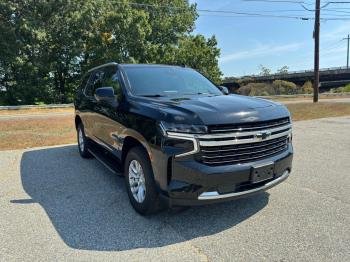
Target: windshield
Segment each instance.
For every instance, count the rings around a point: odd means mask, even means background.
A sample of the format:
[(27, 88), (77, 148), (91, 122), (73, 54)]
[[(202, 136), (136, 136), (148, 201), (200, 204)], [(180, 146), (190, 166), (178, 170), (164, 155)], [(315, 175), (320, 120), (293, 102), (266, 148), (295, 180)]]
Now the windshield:
[(213, 95), (222, 95), (218, 88), (202, 75), (193, 69), (177, 67), (158, 66), (142, 66), (136, 67), (123, 67), (129, 80), (133, 94), (141, 96), (171, 96), (194, 95), (200, 94)]

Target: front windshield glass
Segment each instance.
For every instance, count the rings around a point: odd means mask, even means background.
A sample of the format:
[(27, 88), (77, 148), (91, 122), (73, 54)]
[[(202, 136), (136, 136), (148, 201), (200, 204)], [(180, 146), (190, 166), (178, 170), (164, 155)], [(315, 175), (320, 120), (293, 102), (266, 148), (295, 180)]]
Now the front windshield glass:
[(133, 94), (141, 96), (177, 96), (202, 94), (209, 95), (222, 95), (218, 88), (207, 79), (195, 70), (187, 68), (162, 66), (133, 66), (131, 67), (125, 67), (124, 69), (129, 80)]

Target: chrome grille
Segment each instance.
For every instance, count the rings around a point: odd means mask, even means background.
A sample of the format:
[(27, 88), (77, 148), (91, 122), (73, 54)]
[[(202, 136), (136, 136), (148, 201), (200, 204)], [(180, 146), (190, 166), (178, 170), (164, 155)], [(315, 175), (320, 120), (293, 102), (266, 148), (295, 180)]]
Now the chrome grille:
[(260, 130), (278, 127), (290, 124), (290, 120), (289, 117), (284, 117), (286, 118), (282, 118), (266, 121), (264, 121), (249, 123), (232, 124), (226, 125), (212, 125), (208, 127), (209, 132), (212, 133), (236, 132), (242, 132), (249, 131)]
[[(196, 157), (198, 161), (208, 165), (223, 165), (245, 163), (264, 159), (281, 153), (288, 149), (289, 137), (291, 134), (291, 126), (289, 118), (285, 119), (280, 119), (268, 121), (249, 124), (231, 125), (225, 125), (231, 127), (224, 132), (222, 126), (221, 126), (218, 132), (205, 135), (201, 135), (197, 137), (199, 144), (199, 151)], [(214, 128), (210, 130), (213, 132)]]

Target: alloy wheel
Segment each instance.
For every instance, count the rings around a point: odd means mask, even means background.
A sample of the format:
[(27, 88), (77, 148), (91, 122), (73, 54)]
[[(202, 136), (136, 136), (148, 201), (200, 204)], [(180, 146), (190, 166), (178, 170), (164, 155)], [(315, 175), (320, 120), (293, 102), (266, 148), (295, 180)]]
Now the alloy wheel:
[(78, 133), (78, 143), (81, 151), (83, 152), (84, 150), (84, 137), (83, 132), (81, 128), (79, 128)]
[(145, 178), (141, 164), (136, 160), (132, 160), (129, 165), (129, 184), (131, 192), (135, 200), (139, 203), (141, 203), (145, 200), (146, 192)]

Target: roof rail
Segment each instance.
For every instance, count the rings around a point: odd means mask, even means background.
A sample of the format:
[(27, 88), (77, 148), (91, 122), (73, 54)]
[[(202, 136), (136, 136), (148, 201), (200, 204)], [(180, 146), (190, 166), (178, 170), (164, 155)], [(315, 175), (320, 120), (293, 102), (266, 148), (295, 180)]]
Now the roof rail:
[(114, 62), (108, 62), (110, 63), (103, 64), (95, 67), (87, 71), (90, 72), (100, 68), (107, 66), (116, 65), (118, 65), (118, 63)]

